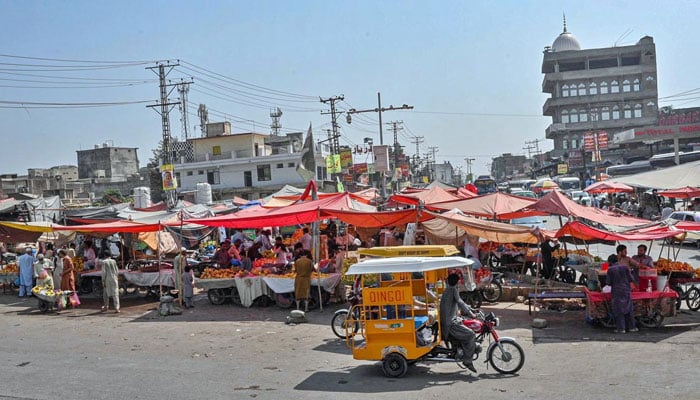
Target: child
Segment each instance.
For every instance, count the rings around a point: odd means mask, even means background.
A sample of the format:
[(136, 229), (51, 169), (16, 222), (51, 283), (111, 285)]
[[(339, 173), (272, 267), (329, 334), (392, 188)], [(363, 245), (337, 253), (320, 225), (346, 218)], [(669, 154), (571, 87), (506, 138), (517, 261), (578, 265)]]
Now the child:
[(192, 268), (189, 265), (185, 267), (182, 278), (183, 286), (183, 290), (184, 308), (194, 308), (193, 301), (193, 290), (194, 278), (191, 272)]

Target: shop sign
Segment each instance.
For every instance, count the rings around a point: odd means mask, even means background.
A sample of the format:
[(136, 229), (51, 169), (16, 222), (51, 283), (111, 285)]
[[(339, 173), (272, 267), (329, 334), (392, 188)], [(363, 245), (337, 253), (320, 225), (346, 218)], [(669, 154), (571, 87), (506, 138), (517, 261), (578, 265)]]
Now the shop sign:
[(564, 163), (559, 163), (557, 166), (557, 174), (559, 175), (563, 175), (568, 173), (568, 164)]
[(345, 169), (352, 165), (353, 160), (352, 157), (352, 150), (348, 148), (345, 148), (340, 150), (340, 160), (341, 168)]
[(162, 187), (164, 191), (177, 190), (177, 180), (174, 173), (174, 164), (165, 164), (160, 166), (160, 168), (162, 179)]

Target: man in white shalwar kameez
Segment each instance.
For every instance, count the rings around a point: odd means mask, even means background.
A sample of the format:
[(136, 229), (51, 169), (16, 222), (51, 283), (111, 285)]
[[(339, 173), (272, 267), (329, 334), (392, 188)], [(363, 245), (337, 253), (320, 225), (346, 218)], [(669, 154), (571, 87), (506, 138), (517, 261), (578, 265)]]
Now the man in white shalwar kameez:
[(101, 310), (102, 312), (106, 312), (109, 308), (109, 298), (112, 296), (114, 308), (116, 313), (120, 312), (118, 277), (118, 267), (116, 261), (110, 258), (110, 252), (106, 250), (104, 252), (104, 258), (101, 263), (102, 265), (102, 271), (101, 275), (103, 287), (103, 306)]

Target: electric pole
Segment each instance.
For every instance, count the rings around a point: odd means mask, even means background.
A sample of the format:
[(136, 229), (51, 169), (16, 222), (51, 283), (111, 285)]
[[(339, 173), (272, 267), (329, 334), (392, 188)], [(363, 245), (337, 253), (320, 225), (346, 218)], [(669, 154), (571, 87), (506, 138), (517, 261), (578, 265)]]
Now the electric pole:
[[(392, 126), (394, 142), (394, 164), (393, 173), (395, 174), (397, 168), (399, 168), (399, 156), (400, 146), (398, 140), (398, 131), (403, 130), (403, 127), (399, 126), (404, 123), (402, 121), (392, 121), (387, 124)], [(396, 192), (399, 192), (400, 183), (398, 178), (396, 181)]]
[[(395, 107), (391, 104), (389, 107), (383, 108), (381, 105), (381, 96), (380, 92), (377, 93), (378, 103), (378, 107), (371, 109), (357, 110), (353, 108), (347, 111), (347, 123), (350, 124), (351, 122), (351, 115), (355, 114), (371, 112), (378, 112), (379, 125), (380, 145), (383, 145), (383, 137), (382, 116), (382, 112), (397, 110), (403, 110), (412, 109), (415, 107), (404, 104), (399, 107)], [(380, 188), (380, 192), (383, 200), (387, 199), (386, 192), (386, 175), (382, 172), (376, 172), (381, 174)]]
[(434, 179), (435, 179), (436, 173), (436, 154), (439, 150), (439, 147), (435, 146), (429, 146), (428, 148), (431, 153), (432, 165), (430, 169), (431, 179), (431, 184)]
[(339, 126), (337, 122), (337, 117), (339, 113), (336, 109), (336, 102), (344, 100), (344, 96), (341, 94), (340, 96), (336, 96), (330, 97), (326, 99), (321, 98), (319, 102), (326, 103), (330, 103), (330, 112), (321, 112), (321, 115), (326, 115), (330, 114), (332, 119), (332, 130), (333, 134), (332, 139), (330, 143), (331, 147), (331, 154), (339, 154), (339, 132), (338, 130)]
[[(171, 135), (169, 115), (174, 106), (181, 102), (170, 102), (168, 99), (169, 94), (172, 93), (172, 87), (169, 91), (167, 86), (176, 86), (171, 84), (166, 84), (166, 76), (171, 72), (174, 67), (179, 66), (179, 63), (175, 64), (168, 63), (166, 64), (159, 62), (156, 66), (145, 68), (154, 71), (158, 69), (160, 96), (160, 102), (154, 105), (147, 106), (153, 109), (161, 115), (162, 129), (162, 149), (161, 153), (162, 161), (162, 165), (167, 165), (172, 166)], [(168, 207), (175, 206), (176, 190), (166, 190), (166, 198)], [(155, 107), (160, 107), (160, 111)]]
[(185, 143), (188, 139), (188, 99), (189, 85), (193, 82), (186, 82), (182, 80), (177, 85), (177, 89), (179, 93), (180, 97), (179, 108), (181, 116), (181, 124), (182, 138)]
[(466, 158), (464, 159), (467, 164), (467, 173), (468, 179), (469, 181), (473, 181), (472, 170), (472, 162), (475, 161), (475, 158)]

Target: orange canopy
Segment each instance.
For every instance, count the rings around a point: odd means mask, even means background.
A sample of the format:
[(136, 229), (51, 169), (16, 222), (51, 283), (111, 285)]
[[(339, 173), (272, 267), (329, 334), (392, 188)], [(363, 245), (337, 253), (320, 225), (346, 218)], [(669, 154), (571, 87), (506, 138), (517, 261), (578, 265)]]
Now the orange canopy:
[(425, 190), (409, 193), (402, 192), (402, 193), (392, 195), (389, 199), (397, 203), (412, 205), (418, 205), (420, 201), (424, 204), (428, 204), (451, 201), (459, 200), (460, 198), (439, 187), (433, 187), (433, 188)]
[(510, 219), (533, 215), (544, 214), (533, 210), (527, 211), (519, 211), (535, 203), (535, 199), (521, 197), (503, 193), (497, 192), (494, 193), (462, 200), (439, 203), (434, 203), (426, 206), (426, 208), (434, 210), (451, 210), (456, 208), (466, 214), (487, 218), (498, 219)]

